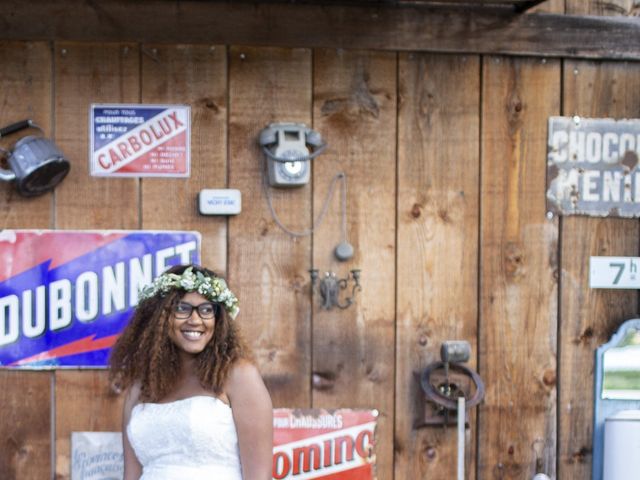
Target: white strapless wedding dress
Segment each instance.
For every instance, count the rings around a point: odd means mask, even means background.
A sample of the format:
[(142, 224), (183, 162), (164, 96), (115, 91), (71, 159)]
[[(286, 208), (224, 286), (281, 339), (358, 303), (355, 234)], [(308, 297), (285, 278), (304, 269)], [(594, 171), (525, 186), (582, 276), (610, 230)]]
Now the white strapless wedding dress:
[(133, 407), (127, 430), (128, 438), (143, 468), (143, 473), (139, 480), (242, 480), (238, 446), (237, 434), (230, 407), (219, 399), (208, 396), (196, 396), (164, 404), (148, 403), (139, 404)]

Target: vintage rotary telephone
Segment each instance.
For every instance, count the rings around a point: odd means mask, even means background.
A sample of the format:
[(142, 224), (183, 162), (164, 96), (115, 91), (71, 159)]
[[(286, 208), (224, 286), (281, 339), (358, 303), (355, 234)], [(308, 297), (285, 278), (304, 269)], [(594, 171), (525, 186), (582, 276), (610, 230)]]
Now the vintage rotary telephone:
[(267, 159), (267, 165), (269, 185), (273, 187), (293, 187), (305, 185), (310, 179), (310, 161), (321, 153), (326, 147), (319, 133), (301, 123), (282, 122), (269, 124), (260, 134), (259, 143)]

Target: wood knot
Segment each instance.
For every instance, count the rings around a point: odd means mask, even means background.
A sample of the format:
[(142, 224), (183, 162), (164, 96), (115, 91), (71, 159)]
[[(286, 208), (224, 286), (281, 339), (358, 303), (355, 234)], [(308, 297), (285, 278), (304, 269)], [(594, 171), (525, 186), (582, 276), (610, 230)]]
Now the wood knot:
[(422, 206), (420, 204), (416, 203), (412, 206), (410, 213), (413, 218), (419, 218), (421, 215)]
[(451, 223), (451, 219), (448, 214), (447, 210), (443, 209), (439, 209), (438, 211), (438, 215), (442, 220), (445, 223)]
[(584, 329), (584, 330), (578, 337), (574, 343), (576, 344), (585, 343), (583, 344), (588, 344), (593, 337), (594, 336), (594, 332), (593, 328), (590, 326)]
[(508, 276), (515, 277), (524, 275), (524, 256), (520, 247), (520, 246), (515, 243), (511, 242), (506, 246), (504, 255), (505, 265), (505, 271)]
[(426, 456), (429, 460), (431, 460), (435, 459), (437, 455), (437, 449), (431, 446), (427, 448), (425, 452)]
[(583, 463), (587, 463), (588, 459), (590, 456), (592, 452), (592, 450), (584, 446), (577, 451), (573, 452), (571, 456), (570, 463), (576, 463), (574, 462)]
[(513, 445), (510, 445), (508, 449), (508, 455), (512, 456), (513, 455), (515, 450)]
[(313, 372), (312, 377), (312, 387), (316, 390), (329, 390), (333, 388), (335, 384), (336, 375), (332, 372)]
[(551, 387), (555, 386), (556, 382), (556, 375), (555, 370), (551, 369), (549, 369), (544, 372), (542, 380), (545, 386), (550, 387)]

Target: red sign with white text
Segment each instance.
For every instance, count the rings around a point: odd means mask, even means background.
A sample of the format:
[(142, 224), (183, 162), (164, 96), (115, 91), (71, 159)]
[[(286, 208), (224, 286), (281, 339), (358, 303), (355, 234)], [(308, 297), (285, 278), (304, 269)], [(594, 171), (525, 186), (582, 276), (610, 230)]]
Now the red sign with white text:
[(90, 171), (92, 176), (127, 177), (135, 176), (176, 177), (188, 177), (190, 173), (190, 107), (186, 105), (139, 105), (117, 104), (92, 104), (90, 112)]
[(375, 479), (374, 437), (378, 412), (374, 410), (361, 410), (343, 409), (333, 410), (311, 409), (274, 409), (274, 450), (272, 475), (274, 479), (370, 480)]

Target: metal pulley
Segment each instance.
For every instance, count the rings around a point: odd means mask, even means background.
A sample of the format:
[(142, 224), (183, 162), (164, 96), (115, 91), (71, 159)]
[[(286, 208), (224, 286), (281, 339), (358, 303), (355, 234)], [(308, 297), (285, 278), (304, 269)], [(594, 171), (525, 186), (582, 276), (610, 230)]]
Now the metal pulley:
[[(469, 343), (465, 341), (444, 341), (441, 347), (441, 361), (430, 363), (422, 373), (420, 378), (421, 386), (427, 400), (449, 411), (456, 411), (458, 407), (457, 398), (461, 396), (465, 397), (465, 408), (469, 409), (478, 405), (484, 397), (485, 389), (483, 382), (478, 373), (462, 364), (469, 360), (471, 349)], [(449, 374), (450, 370), (469, 378), (474, 385), (474, 394), (466, 394), (461, 388), (454, 388), (450, 381)], [(440, 385), (434, 385), (432, 378), (433, 374), (438, 371), (444, 371), (444, 383)]]

